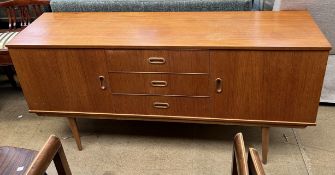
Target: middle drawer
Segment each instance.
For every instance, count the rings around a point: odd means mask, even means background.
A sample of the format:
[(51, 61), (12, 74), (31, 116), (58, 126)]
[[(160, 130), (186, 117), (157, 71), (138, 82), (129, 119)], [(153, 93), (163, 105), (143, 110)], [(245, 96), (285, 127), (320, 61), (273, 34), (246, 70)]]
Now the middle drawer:
[(151, 73), (109, 73), (109, 80), (111, 85), (111, 89), (112, 93), (117, 94), (145, 94), (158, 95), (195, 96), (209, 96), (209, 88), (208, 84), (209, 79), (208, 74), (173, 74)]

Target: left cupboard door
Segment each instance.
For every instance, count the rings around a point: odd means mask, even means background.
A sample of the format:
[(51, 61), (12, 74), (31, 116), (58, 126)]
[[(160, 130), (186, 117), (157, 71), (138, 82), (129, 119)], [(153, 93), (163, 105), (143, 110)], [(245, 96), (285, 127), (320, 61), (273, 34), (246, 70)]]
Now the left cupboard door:
[(79, 112), (100, 112), (102, 113), (111, 112), (111, 96), (108, 83), (105, 53), (103, 49), (10, 49), (10, 53), (25, 97), (31, 112), (39, 113), (48, 112), (56, 113)]

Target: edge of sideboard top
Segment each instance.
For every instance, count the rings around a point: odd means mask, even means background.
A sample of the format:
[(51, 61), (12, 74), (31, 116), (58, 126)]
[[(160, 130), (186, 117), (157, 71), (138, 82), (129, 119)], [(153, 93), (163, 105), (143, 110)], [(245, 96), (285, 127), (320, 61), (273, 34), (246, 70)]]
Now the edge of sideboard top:
[(331, 47), (250, 47), (246, 46), (244, 47), (226, 46), (216, 47), (210, 46), (212, 47), (206, 46), (121, 46), (99, 45), (92, 46), (82, 45), (8, 45), (6, 46), (10, 49), (126, 49), (133, 50), (131, 49), (156, 50), (174, 50), (178, 49), (189, 50), (268, 50), (287, 51), (291, 51), (289, 50), (296, 51), (329, 51), (333, 48)]
[(95, 48), (118, 49), (200, 49), (232, 49), (255, 50), (331, 50), (331, 45), (319, 28), (308, 11), (282, 11), (278, 12), (268, 11), (244, 11), (242, 12), (81, 12), (45, 13), (17, 35), (15, 38), (6, 45), (9, 49), (14, 48)]

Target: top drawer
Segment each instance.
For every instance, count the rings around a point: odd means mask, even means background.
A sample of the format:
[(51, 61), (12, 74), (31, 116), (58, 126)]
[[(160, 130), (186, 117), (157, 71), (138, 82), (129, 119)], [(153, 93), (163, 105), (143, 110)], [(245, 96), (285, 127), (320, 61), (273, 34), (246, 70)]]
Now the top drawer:
[(108, 66), (108, 71), (115, 72), (113, 71), (120, 72), (163, 72), (186, 73), (209, 73), (209, 51), (180, 50), (108, 50), (106, 51)]

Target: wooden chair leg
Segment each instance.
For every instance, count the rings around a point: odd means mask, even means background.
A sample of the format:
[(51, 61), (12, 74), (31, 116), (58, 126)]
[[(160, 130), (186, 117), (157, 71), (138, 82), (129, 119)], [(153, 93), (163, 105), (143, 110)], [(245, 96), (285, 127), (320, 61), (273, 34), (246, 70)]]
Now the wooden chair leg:
[(15, 73), (12, 67), (13, 66), (8, 65), (10, 66), (5, 66), (5, 70), (6, 76), (7, 76), (10, 83), (13, 87), (17, 87), (17, 84), (14, 78)]
[(266, 164), (267, 162), (268, 153), (269, 149), (269, 127), (262, 127), (262, 160), (263, 164)]
[(232, 167), (231, 172), (232, 172), (231, 175), (238, 175), (237, 165), (235, 156), (234, 151), (233, 149), (232, 163)]
[(69, 124), (69, 125), (71, 129), (73, 136), (75, 139), (77, 146), (79, 150), (82, 150), (81, 140), (80, 137), (77, 125), (76, 118), (69, 118), (71, 117), (68, 118)]
[(53, 160), (57, 171), (59, 175), (70, 175), (72, 174), (68, 163), (62, 146), (61, 145)]

